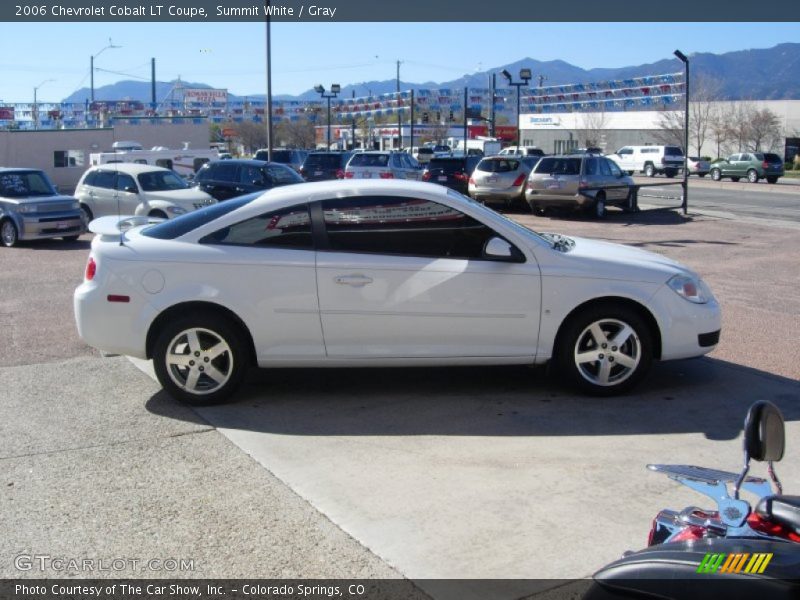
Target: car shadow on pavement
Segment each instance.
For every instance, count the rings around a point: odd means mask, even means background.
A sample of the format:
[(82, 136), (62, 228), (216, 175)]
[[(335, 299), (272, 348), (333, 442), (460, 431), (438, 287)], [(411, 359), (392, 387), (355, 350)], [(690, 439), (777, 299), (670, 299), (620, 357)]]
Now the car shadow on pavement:
[(81, 239), (74, 241), (67, 241), (59, 238), (49, 239), (22, 241), (18, 242), (18, 247), (28, 250), (77, 250), (83, 252), (90, 250), (91, 246), (91, 239)]
[[(216, 427), (285, 435), (316, 436), (588, 436), (687, 433), (701, 433), (710, 439), (733, 439), (740, 433), (746, 409), (757, 399), (775, 401), (788, 421), (800, 421), (800, 382), (720, 360), (705, 358), (656, 364), (644, 382), (629, 395), (607, 398), (586, 397), (575, 393), (541, 369), (518, 367), (367, 369), (254, 369), (231, 403), (197, 409), (197, 423), (209, 423)], [(176, 410), (178, 403), (160, 391), (147, 402), (148, 411), (172, 419), (186, 419), (192, 411)]]

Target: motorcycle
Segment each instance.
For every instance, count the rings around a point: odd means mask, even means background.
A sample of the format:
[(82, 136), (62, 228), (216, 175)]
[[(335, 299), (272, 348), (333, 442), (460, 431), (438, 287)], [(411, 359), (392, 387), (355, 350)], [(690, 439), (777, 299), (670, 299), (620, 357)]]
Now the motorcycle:
[[(595, 573), (591, 587), (583, 597), (588, 600), (619, 598), (653, 598), (683, 600), (693, 598), (724, 598), (728, 600), (762, 597), (771, 599), (800, 598), (800, 496), (785, 495), (773, 465), (784, 457), (785, 441), (784, 419), (779, 409), (770, 402), (758, 401), (749, 409), (744, 426), (744, 466), (740, 473), (686, 465), (648, 465), (649, 470), (659, 472), (715, 501), (715, 510), (690, 506), (679, 511), (666, 509), (660, 511), (653, 521), (646, 548), (626, 555)], [(749, 475), (751, 461), (766, 462), (769, 480)], [(743, 491), (756, 498), (752, 503), (742, 497)]]

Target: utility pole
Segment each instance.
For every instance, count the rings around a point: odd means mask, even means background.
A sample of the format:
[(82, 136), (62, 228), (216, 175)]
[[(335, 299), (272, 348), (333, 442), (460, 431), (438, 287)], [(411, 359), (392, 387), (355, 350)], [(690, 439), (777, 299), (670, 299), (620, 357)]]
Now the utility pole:
[(400, 67), (401, 61), (398, 59), (396, 62), (396, 87), (397, 97), (398, 119), (398, 150), (402, 150), (402, 113), (400, 109)]

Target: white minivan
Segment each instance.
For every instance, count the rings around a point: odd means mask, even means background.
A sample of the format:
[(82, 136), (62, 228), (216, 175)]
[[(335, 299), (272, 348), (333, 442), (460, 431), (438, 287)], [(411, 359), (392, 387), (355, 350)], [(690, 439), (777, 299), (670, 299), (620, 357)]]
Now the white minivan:
[(650, 178), (660, 172), (668, 177), (674, 177), (682, 170), (684, 163), (684, 155), (682, 149), (676, 146), (662, 145), (647, 145), (645, 146), (626, 146), (606, 156), (618, 165), (620, 169), (631, 175), (638, 173), (643, 173)]

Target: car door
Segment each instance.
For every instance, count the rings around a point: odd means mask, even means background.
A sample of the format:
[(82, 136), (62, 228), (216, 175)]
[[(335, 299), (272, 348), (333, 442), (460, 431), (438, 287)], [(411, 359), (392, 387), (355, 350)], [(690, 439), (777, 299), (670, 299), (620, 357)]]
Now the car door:
[(622, 147), (616, 154), (614, 159), (622, 170), (628, 171), (632, 171), (636, 170), (633, 159), (633, 149), (629, 147)]
[(742, 168), (742, 154), (732, 154), (728, 159), (728, 163), (723, 168), (724, 174), (731, 176), (738, 177), (743, 175)]
[(315, 259), (316, 255), (307, 203), (271, 210), (228, 226), (207, 235), (200, 240), (200, 245), (210, 246), (213, 250), (202, 263), (205, 270), (209, 263), (216, 263), (220, 272), (225, 272), (225, 280), (235, 284), (222, 286), (214, 293), (225, 297), (219, 298), (245, 320), (252, 336), (259, 364), (288, 362), (298, 359), (322, 359), (325, 355), (318, 306)]
[(94, 218), (103, 216), (119, 214), (116, 203), (116, 192), (115, 188), (116, 172), (110, 169), (98, 169), (91, 178), (87, 177), (87, 181), (91, 181), (91, 185), (86, 185), (83, 193), (88, 197), (88, 203), (92, 211)]
[(238, 177), (238, 165), (232, 161), (219, 161), (221, 162), (213, 163), (201, 170), (197, 178), (200, 189), (220, 201), (225, 200), (243, 194), (244, 192), (237, 183)]
[(115, 180), (115, 199), (121, 215), (134, 215), (142, 201), (137, 183), (132, 176), (126, 173), (117, 172)]
[(599, 164), (600, 172), (605, 190), (607, 200), (616, 203), (621, 200), (626, 199), (629, 191), (627, 187), (618, 187), (624, 184), (622, 171), (618, 168), (616, 164), (604, 157), (597, 158)]
[(537, 264), (529, 262), (518, 263), (483, 260), (483, 245), (496, 234), (491, 228), (455, 209), (421, 197), (373, 196), (333, 198), (322, 202), (320, 219), (324, 222), (326, 247), (317, 257), (317, 285), (326, 351), (328, 358), (429, 359), (452, 357), (485, 357), (534, 356), (537, 343), (540, 305), (540, 278)]

